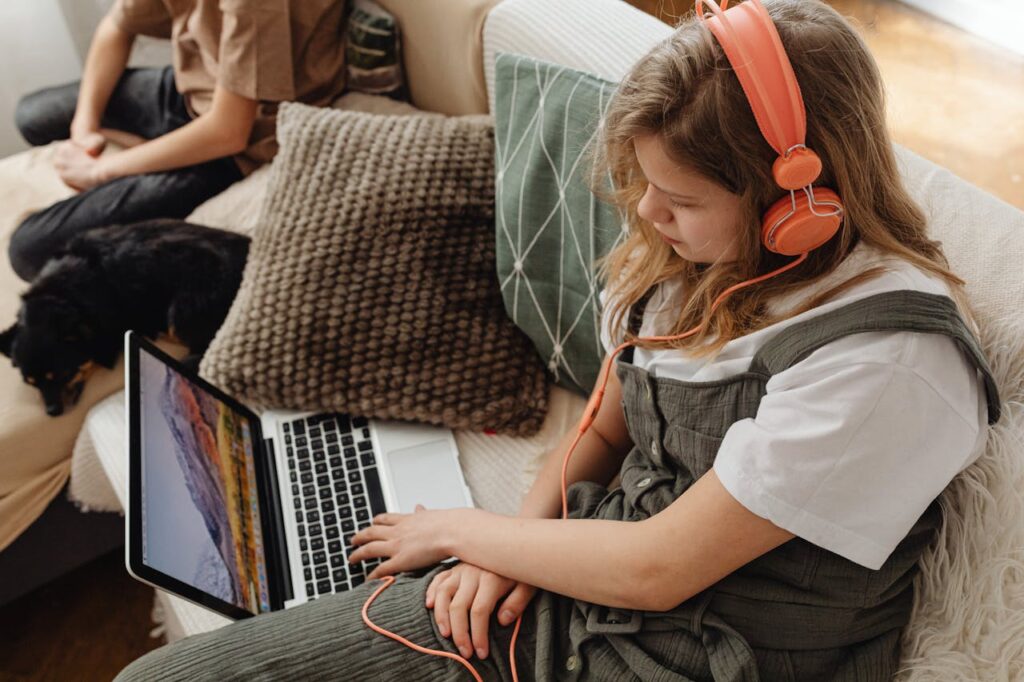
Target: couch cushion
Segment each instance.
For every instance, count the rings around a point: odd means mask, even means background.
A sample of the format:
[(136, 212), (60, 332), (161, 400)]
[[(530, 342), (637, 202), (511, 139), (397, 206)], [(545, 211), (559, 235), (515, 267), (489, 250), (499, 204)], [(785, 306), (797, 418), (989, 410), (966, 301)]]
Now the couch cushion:
[(482, 34), (484, 21), (490, 9), (501, 0), (376, 0), (382, 7), (396, 17), (401, 29), (405, 71), (412, 102), (419, 109), (451, 115), (482, 114), (488, 111), (482, 59)]
[[(92, 405), (118, 388), (122, 371), (119, 366), (113, 370), (99, 369), (88, 381), (77, 404), (58, 417), (47, 416), (38, 391), (23, 383), (20, 372), (5, 357), (0, 357), (0, 551), (9, 544), (37, 518), (68, 481), (72, 446), (87, 412)], [(28, 287), (11, 270), (6, 252), (10, 236), (26, 214), (68, 196), (72, 193), (60, 180), (52, 166), (53, 146), (34, 149), (0, 160), (0, 325), (3, 330), (15, 321), (21, 294)]]
[(483, 48), (484, 73), (490, 112), (495, 110), (495, 56), (501, 52), (519, 54), (586, 72), (617, 83), (633, 64), (657, 42), (673, 32), (667, 24), (621, 0), (504, 0), (489, 13), (484, 27)]

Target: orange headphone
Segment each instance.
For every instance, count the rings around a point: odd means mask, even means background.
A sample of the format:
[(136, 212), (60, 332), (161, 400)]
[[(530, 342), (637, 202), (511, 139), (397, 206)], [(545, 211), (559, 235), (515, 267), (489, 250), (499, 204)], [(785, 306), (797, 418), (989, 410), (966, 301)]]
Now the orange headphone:
[[(819, 157), (804, 145), (806, 130), (805, 110), (797, 81), (774, 24), (759, 0), (748, 0), (725, 12), (729, 0), (723, 0), (721, 7), (712, 0), (695, 0), (696, 12), (721, 45), (742, 86), (763, 136), (779, 155), (772, 167), (775, 182), (790, 193), (769, 208), (762, 218), (762, 243), (767, 250), (779, 254), (799, 257), (781, 268), (730, 287), (720, 294), (713, 303), (709, 315), (733, 292), (787, 271), (805, 260), (809, 251), (822, 245), (834, 236), (842, 222), (843, 206), (839, 196), (828, 188), (811, 186), (823, 168)], [(612, 364), (618, 353), (640, 341), (664, 341), (684, 338), (697, 333), (703, 324), (677, 336), (639, 337), (618, 346), (606, 359), (601, 370), (599, 386), (585, 408), (574, 440), (564, 458), (561, 475), (562, 519), (568, 518), (566, 472), (572, 453), (596, 416), (604, 395)], [(380, 593), (394, 582), (393, 576), (387, 576), (362, 607), (362, 618), (371, 629), (420, 652), (450, 658), (465, 666), (477, 682), (482, 682), (481, 676), (465, 658), (449, 652), (425, 648), (374, 624), (368, 616), (368, 608)], [(510, 645), (509, 654), (513, 680), (518, 681), (514, 652), (522, 616), (517, 619)], [(704, 18), (703, 7), (707, 3), (715, 17)]]

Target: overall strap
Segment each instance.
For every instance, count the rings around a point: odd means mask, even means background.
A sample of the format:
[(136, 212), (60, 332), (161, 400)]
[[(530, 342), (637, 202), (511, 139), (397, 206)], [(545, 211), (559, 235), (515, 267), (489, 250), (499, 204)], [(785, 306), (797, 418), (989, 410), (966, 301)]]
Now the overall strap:
[(983, 374), (990, 424), (997, 422), (1001, 412), (999, 395), (988, 364), (973, 334), (968, 330), (953, 301), (947, 296), (910, 290), (897, 290), (872, 295), (802, 322), (791, 325), (768, 340), (758, 351), (751, 362), (750, 371), (771, 376), (788, 368), (822, 346), (850, 334), (877, 331), (907, 331), (944, 334), (952, 338), (968, 356)]
[[(627, 316), (627, 327), (628, 331), (637, 336), (641, 328), (644, 312), (647, 304), (653, 294), (655, 287), (651, 287), (631, 306)], [(631, 345), (622, 351), (619, 356), (625, 364), (632, 364), (634, 353), (634, 346)]]

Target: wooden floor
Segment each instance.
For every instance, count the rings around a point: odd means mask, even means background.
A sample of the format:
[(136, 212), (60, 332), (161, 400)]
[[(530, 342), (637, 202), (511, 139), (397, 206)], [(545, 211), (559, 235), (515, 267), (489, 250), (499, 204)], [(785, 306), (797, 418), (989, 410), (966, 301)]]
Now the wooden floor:
[[(1024, 59), (896, 2), (872, 0), (830, 0), (831, 4), (855, 21), (879, 62), (890, 97), (890, 123), (897, 141), (979, 186), (1024, 210)], [(128, 577), (119, 551), (94, 562), (0, 610), (0, 680), (110, 680), (125, 664), (162, 643), (149, 637), (152, 590)], [(670, 14), (692, 3), (669, 0), (630, 0), (648, 11)]]
[[(894, 0), (825, 0), (858, 27), (879, 65), (887, 90), (889, 123), (894, 140), (1019, 208), (1024, 209), (1024, 58)], [(685, 0), (628, 0), (635, 5), (673, 24), (680, 14), (692, 12), (693, 3)]]

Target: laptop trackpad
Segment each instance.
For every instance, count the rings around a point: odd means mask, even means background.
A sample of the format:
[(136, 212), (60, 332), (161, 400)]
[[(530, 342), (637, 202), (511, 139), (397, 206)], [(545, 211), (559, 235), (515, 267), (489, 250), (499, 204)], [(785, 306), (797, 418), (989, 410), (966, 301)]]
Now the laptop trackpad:
[(451, 451), (449, 440), (439, 440), (388, 452), (387, 456), (390, 467), (390, 473), (400, 513), (413, 513), (416, 504), (421, 504), (428, 509), (438, 509), (467, 506), (456, 459)]

